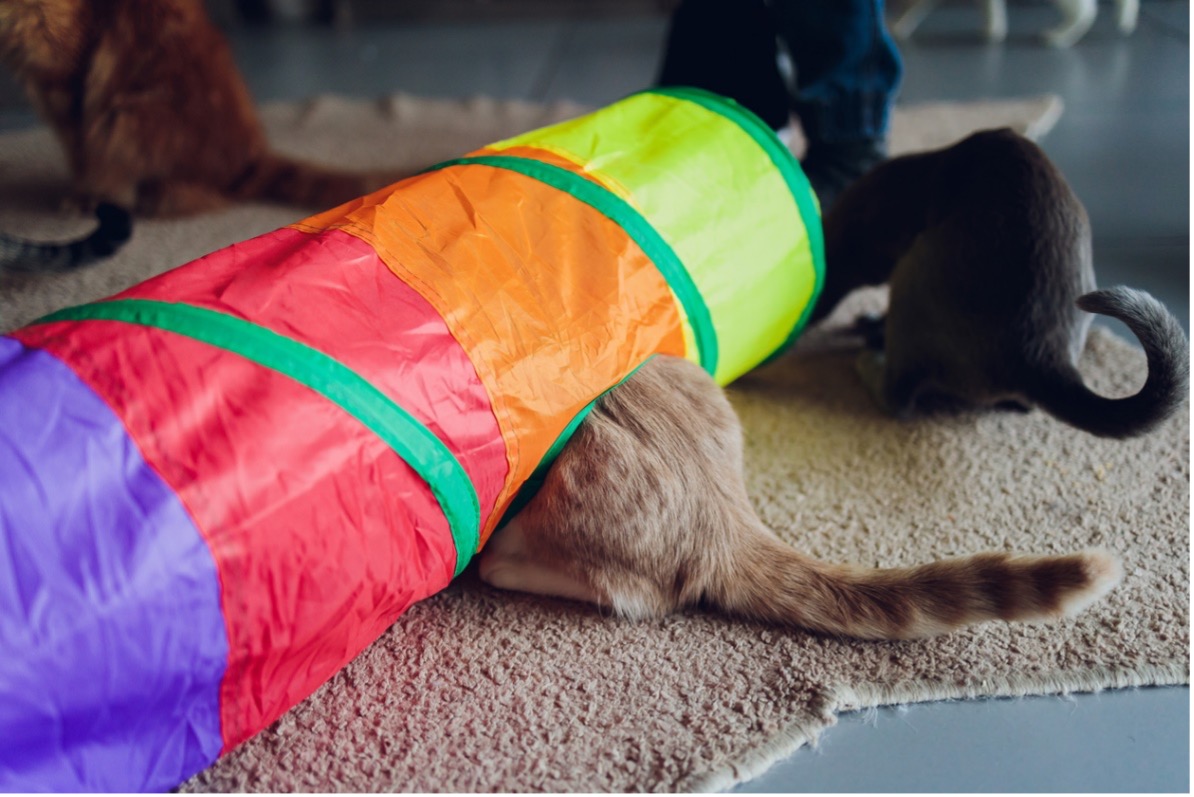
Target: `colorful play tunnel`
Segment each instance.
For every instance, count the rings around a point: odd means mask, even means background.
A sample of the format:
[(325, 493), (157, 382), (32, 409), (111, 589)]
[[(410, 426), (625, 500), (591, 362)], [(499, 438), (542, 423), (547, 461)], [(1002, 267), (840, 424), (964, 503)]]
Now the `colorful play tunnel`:
[(680, 89), (639, 93), (593, 114), (499, 143), (287, 228), (226, 248), (100, 302), (59, 311), (0, 340), (0, 790), (166, 790), (261, 730), (335, 674), (412, 604), (442, 589), (469, 561), (597, 398), (655, 353), (689, 357), (725, 384), (788, 345), (803, 325), (820, 289), (823, 269), (818, 207), (797, 164), (773, 133), (747, 111), (714, 95)]

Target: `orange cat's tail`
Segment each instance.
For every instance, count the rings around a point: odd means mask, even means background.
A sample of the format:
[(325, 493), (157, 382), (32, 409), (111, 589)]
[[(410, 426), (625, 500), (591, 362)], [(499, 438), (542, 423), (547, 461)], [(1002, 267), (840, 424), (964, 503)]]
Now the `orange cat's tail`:
[(1054, 619), (1073, 615), (1108, 592), (1122, 577), (1119, 562), (1105, 552), (1094, 550), (1063, 556), (1022, 557), (999, 553), (988, 553), (905, 568), (877, 569), (827, 564), (801, 555), (781, 542), (760, 532), (745, 540), (732, 573), (726, 573), (719, 588), (707, 591), (705, 597), (728, 611), (756, 619), (787, 624), (838, 635), (868, 639), (904, 639), (931, 636), (987, 620), (1029, 621)]
[(355, 172), (330, 168), (274, 153), (268, 153), (260, 159), (232, 190), (237, 199), (264, 200), (299, 206), (317, 210), (326, 210), (377, 190), (408, 176), (410, 172)]

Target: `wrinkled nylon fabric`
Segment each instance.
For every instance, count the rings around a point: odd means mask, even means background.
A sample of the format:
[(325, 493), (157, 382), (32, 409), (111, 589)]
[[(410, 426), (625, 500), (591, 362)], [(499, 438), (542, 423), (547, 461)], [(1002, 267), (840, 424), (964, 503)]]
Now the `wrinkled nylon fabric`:
[[(815, 303), (823, 278), (823, 259), (810, 244), (821, 235), (814, 204), (801, 207), (800, 199), (813, 196), (801, 171), (771, 131), (743, 108), (716, 96), (691, 91), (692, 97), (644, 91), (599, 112), (608, 122), (597, 126), (585, 116), (490, 145), (489, 152), (534, 146), (581, 165), (636, 208), (678, 255), (706, 303), (716, 330), (719, 354), (715, 378), (724, 385), (753, 368), (787, 341), (808, 307)], [(781, 149), (799, 184), (791, 186), (760, 140)], [(727, 121), (725, 111), (748, 120), (743, 126)], [(650, 130), (668, 130), (668, 136), (643, 135)]]
[[(215, 563), (228, 642), (227, 665), (220, 686), (220, 725), (226, 750), (260, 730), (310, 693), (381, 633), (409, 605), (443, 588), (451, 579), (456, 555), (446, 520), (426, 485), (382, 440), (334, 404), (294, 380), (237, 355), (181, 335), (113, 320), (37, 325), (15, 333), (23, 343), (40, 348), (71, 366), (83, 381), (121, 420), (127, 434), (195, 521)], [(111, 530), (103, 524), (95, 536), (104, 541)], [(72, 663), (84, 671), (92, 665), (84, 659)]]
[[(85, 631), (59, 646), (43, 685), (0, 709), (0, 739), (19, 733), (29, 740), (16, 754), (0, 746), (0, 783), (41, 789), (48, 767), (73, 770), (64, 790), (160, 788), (174, 785), (263, 728), (323, 683), (415, 602), (443, 588), (488, 538), (533, 474), (541, 473), (592, 402), (656, 353), (690, 357), (726, 382), (771, 355), (799, 326), (820, 287), (822, 265), (808, 214), (814, 204), (760, 129), (717, 99), (644, 93), (572, 122), (490, 147), (292, 226), (214, 253), (115, 296), (127, 307), (152, 305), (157, 318), (83, 311), (18, 330), (0, 348), (0, 389), (28, 435), (0, 436), (9, 451), (0, 461), (0, 569), (12, 571), (15, 590), (0, 589), (0, 630), (36, 664), (38, 619), (95, 596), (100, 583), (121, 592), (111, 615), (78, 615)], [(109, 501), (150, 490), (140, 515), (88, 508), (57, 518), (48, 507), (76, 493), (107, 492), (122, 476), (150, 488), (115, 488)], [(416, 436), (429, 435), (443, 462), (419, 462), (360, 406), (371, 393)], [(32, 406), (19, 399), (35, 361), (43, 393), (61, 390), (87, 411), (57, 412), (57, 397)], [(79, 720), (112, 704), (138, 716), (115, 735)], [(205, 598), (174, 595), (158, 609), (154, 573), (164, 567)], [(73, 702), (68, 685), (99, 670), (110, 690)], [(131, 624), (143, 629), (123, 641), (143, 656), (135, 667), (111, 636)], [(213, 331), (187, 331), (170, 314), (212, 320)], [(180, 618), (208, 629), (181, 644), (174, 629)], [(455, 495), (468, 498), (475, 527), (462, 532)], [(157, 698), (156, 680), (186, 679), (165, 704)], [(225, 335), (237, 329), (269, 343), (268, 352)], [(149, 544), (165, 561), (116, 552)], [(303, 376), (322, 369), (349, 393)], [(95, 431), (76, 421), (91, 414), (107, 420)], [(446, 489), (444, 476), (463, 481), (465, 492)], [(507, 168), (513, 160), (538, 162), (530, 169)]]
[(656, 351), (685, 357), (686, 350), (673, 293), (659, 270), (623, 228), (593, 207), (530, 176), (484, 164), (450, 166), (407, 180), (400, 191), (380, 192), (295, 226), (305, 231), (341, 230), (368, 242), (389, 269), (435, 307), (476, 368), (506, 442), (509, 465), (495, 511), (484, 521), (480, 539), (487, 539), (523, 483), (530, 476), (572, 418), (596, 396), (613, 386)]
[(213, 560), (184, 507), (131, 443), (117, 417), (68, 367), (46, 352), (28, 349), (15, 340), (0, 337), (0, 446), (4, 490), (0, 488), (0, 560), (7, 563), (0, 580), (0, 791), (166, 790), (214, 759), (221, 749), (219, 688), (229, 653)]

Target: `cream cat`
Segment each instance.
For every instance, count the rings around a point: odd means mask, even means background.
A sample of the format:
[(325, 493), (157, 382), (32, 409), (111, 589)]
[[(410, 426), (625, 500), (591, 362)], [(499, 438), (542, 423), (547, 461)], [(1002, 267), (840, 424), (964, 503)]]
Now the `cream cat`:
[(480, 554), (480, 578), (496, 587), (591, 602), (629, 618), (653, 618), (687, 606), (700, 605), (734, 615), (833, 634), (866, 639), (905, 639), (939, 634), (985, 620), (1044, 620), (1072, 615), (1109, 591), (1121, 577), (1120, 563), (1107, 553), (1093, 550), (1066, 556), (1020, 557), (991, 553), (898, 569), (874, 569), (826, 563), (803, 555), (777, 538), (755, 515), (744, 484), (741, 428), (731, 406), (716, 383), (699, 366), (675, 357), (656, 356), (599, 402), (553, 464), (539, 493), (505, 528), (497, 532)]

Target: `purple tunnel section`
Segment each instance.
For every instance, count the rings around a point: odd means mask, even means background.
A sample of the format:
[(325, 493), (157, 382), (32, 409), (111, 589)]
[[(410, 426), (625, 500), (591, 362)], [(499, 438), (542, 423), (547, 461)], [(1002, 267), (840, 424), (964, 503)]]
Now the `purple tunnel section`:
[(0, 336), (0, 791), (164, 791), (211, 764), (222, 750), (218, 688), (229, 656), (216, 568), (204, 540), (171, 488), (148, 466), (111, 409), (59, 359)]

